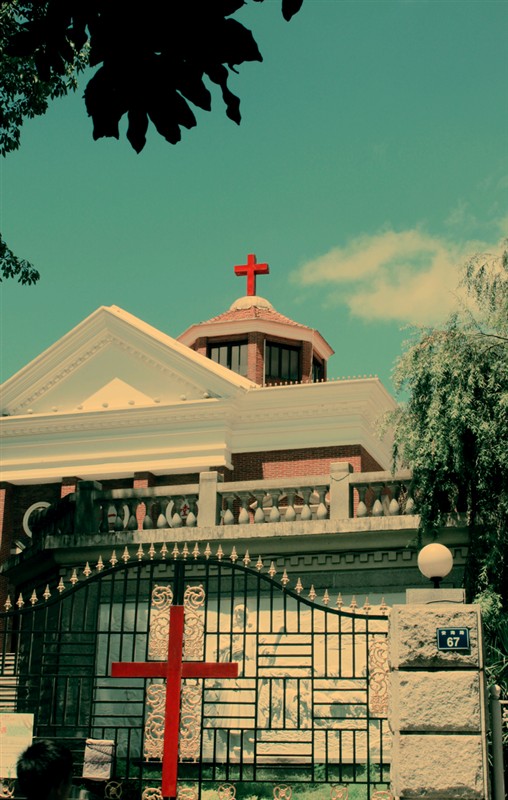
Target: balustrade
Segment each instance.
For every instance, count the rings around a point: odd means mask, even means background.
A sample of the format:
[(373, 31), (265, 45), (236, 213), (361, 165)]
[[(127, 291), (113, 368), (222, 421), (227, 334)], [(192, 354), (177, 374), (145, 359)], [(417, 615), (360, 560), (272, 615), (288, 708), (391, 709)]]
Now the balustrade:
[(350, 487), (352, 494), (353, 516), (358, 518), (391, 516), (415, 514), (415, 503), (412, 493), (412, 474), (410, 470), (402, 470), (394, 475), (390, 472), (355, 473), (351, 476)]
[(328, 475), (224, 483), (216, 472), (202, 472), (199, 484), (174, 485), (140, 489), (118, 489), (104, 491), (100, 483), (89, 481), (79, 482), (76, 493), (41, 511), (33, 523), (34, 543), (45, 535), (116, 533), (173, 528), (186, 528), (315, 521), (373, 517), (389, 517), (415, 514), (415, 503), (412, 493), (412, 476), (409, 470), (393, 474), (389, 472), (353, 473), (349, 464), (338, 462), (332, 465)]

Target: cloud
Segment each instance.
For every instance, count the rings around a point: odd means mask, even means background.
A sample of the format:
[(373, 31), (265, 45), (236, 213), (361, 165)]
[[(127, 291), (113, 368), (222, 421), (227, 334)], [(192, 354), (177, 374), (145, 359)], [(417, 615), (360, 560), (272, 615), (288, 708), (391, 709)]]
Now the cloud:
[(432, 325), (441, 322), (457, 306), (459, 294), (457, 287), (462, 266), (474, 253), (501, 250), (499, 245), (494, 246), (478, 241), (457, 243), (443, 238), (429, 235), (417, 228), (398, 232), (389, 230), (369, 236), (361, 236), (342, 247), (337, 247), (305, 264), (293, 273), (292, 279), (303, 287), (325, 287), (326, 304), (345, 303), (355, 316), (368, 320), (382, 320), (421, 325)]

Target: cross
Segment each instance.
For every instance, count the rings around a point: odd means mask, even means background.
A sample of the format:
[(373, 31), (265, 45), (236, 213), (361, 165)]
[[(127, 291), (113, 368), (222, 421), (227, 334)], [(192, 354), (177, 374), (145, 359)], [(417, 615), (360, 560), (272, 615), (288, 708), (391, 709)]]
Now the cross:
[(166, 678), (166, 688), (164, 742), (162, 765), (162, 798), (177, 798), (178, 746), (180, 722), (181, 690), (181, 678), (233, 678), (238, 676), (238, 663), (182, 661), (184, 621), (184, 606), (171, 606), (170, 611), (170, 631), (168, 641), (168, 661), (130, 662), (112, 662), (112, 677)]
[(256, 296), (256, 274), (269, 274), (269, 266), (267, 263), (259, 264), (256, 263), (256, 256), (253, 254), (249, 254), (247, 258), (247, 264), (243, 265), (236, 265), (234, 269), (237, 276), (247, 275), (247, 296)]

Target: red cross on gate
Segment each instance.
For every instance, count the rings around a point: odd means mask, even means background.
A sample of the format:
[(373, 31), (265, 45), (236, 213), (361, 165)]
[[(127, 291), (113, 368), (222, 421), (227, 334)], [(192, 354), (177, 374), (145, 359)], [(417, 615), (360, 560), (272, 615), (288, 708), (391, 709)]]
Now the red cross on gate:
[(256, 263), (256, 256), (253, 254), (249, 254), (247, 258), (247, 264), (243, 265), (236, 265), (234, 269), (237, 276), (247, 275), (247, 296), (256, 296), (256, 274), (269, 274), (269, 266), (267, 263), (259, 264)]
[(164, 740), (162, 766), (162, 798), (177, 798), (178, 746), (180, 722), (181, 690), (181, 678), (234, 678), (238, 676), (238, 663), (202, 662), (182, 661), (183, 634), (184, 628), (184, 606), (171, 606), (170, 611), (170, 631), (168, 639), (168, 658), (166, 662), (159, 661), (143, 662), (112, 662), (112, 677), (166, 678), (166, 688)]

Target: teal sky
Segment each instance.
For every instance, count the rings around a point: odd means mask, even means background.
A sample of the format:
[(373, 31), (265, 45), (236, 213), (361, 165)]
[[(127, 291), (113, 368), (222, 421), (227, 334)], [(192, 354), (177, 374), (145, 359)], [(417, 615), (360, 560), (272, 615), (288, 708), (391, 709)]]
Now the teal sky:
[(301, 12), (288, 24), (282, 20), (279, 0), (252, 3), (235, 17), (252, 29), (265, 61), (241, 66), (230, 87), (241, 97), (242, 124), (238, 127), (226, 118), (220, 94), (215, 94), (212, 113), (197, 112), (198, 126), (172, 147), (150, 128), (146, 148), (137, 156), (125, 139), (93, 141), (82, 97), (85, 82), (76, 94), (53, 102), (46, 116), (25, 123), (20, 150), (1, 161), (0, 228), (10, 248), (40, 269), (42, 280), (32, 288), (8, 282), (1, 284), (1, 378), (9, 377), (101, 305), (116, 304), (172, 336), (178, 336), (188, 326), (222, 312), (245, 291), (245, 281), (234, 276), (233, 265), (244, 262), (249, 251), (270, 264), (270, 275), (258, 278), (258, 294), (268, 298), (279, 312), (319, 330), (336, 351), (328, 369), (331, 377), (377, 373), (389, 389), (391, 368), (408, 334), (403, 325), (437, 323), (452, 307), (459, 265), (474, 251), (497, 251), (508, 230), (508, 57), (506, 47), (508, 4), (500, 1), (380, 0), (373, 1), (305, 0)]

